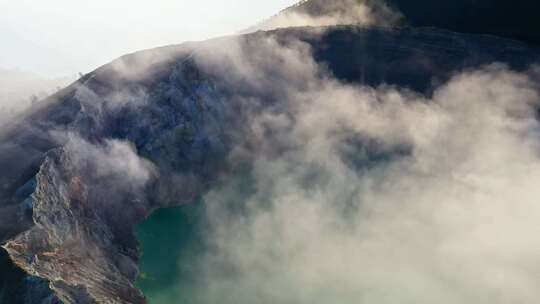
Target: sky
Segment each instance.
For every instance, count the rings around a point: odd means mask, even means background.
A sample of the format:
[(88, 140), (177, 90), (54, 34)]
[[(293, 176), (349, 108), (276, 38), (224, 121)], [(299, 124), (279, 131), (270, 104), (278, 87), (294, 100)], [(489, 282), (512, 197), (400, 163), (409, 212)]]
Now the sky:
[(179, 0), (95, 0), (91, 1), (77, 0), (0, 0), (0, 37), (2, 38), (0, 52), (0, 69), (15, 69), (38, 74), (45, 77), (59, 77), (88, 72), (124, 54), (143, 49), (178, 43), (190, 40), (203, 40), (213, 37), (235, 33), (267, 18), (298, 1), (295, 0), (200, 0), (195, 1)]

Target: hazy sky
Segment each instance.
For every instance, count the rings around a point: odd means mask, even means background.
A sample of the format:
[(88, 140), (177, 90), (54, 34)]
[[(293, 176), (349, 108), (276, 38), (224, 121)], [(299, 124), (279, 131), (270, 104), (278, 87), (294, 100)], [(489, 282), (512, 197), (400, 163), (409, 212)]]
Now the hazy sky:
[(50, 77), (55, 77), (89, 71), (121, 55), (142, 49), (149, 48), (191, 40), (201, 40), (231, 33), (245, 28), (274, 14), (297, 1), (293, 0), (97, 0), (88, 1), (82, 0), (0, 0), (0, 68), (17, 69), (34, 72)]

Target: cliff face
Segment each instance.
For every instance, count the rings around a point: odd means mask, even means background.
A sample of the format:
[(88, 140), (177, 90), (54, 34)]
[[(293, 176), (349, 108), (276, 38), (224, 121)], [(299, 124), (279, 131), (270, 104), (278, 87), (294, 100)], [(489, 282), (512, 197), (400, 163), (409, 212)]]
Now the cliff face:
[[(93, 72), (47, 100), (42, 107), (23, 117), (0, 133), (0, 219), (0, 239), (12, 260), (29, 274), (47, 281), (58, 298), (65, 303), (145, 303), (144, 297), (133, 284), (137, 276), (138, 247), (132, 231), (152, 210), (192, 200), (215, 182), (249, 160), (238, 156), (235, 146), (240, 142), (247, 148), (258, 143), (244, 142), (249, 114), (269, 108), (279, 112), (286, 93), (265, 85), (269, 78), (277, 84), (284, 83), (301, 88), (305, 82), (293, 83), (268, 65), (260, 65), (261, 60), (277, 57), (275, 62), (283, 62), (276, 49), (300, 49), (308, 64), (311, 59), (340, 81), (357, 85), (400, 85), (422, 94), (431, 94), (434, 85), (451, 77), (455, 72), (495, 62), (504, 62), (516, 70), (523, 70), (538, 61), (538, 51), (521, 43), (492, 37), (461, 34), (431, 29), (364, 29), (350, 26), (319, 29), (299, 28), (265, 32), (150, 50), (125, 56)], [(262, 102), (251, 103), (254, 98)]]
[[(104, 303), (109, 299), (121, 298), (130, 303), (142, 302), (142, 295), (136, 292), (131, 283), (137, 275), (134, 250), (127, 247), (129, 240), (122, 240), (122, 229), (119, 225), (133, 225), (136, 212), (145, 213), (143, 201), (131, 199), (129, 194), (124, 197), (116, 192), (124, 189), (111, 188), (109, 198), (100, 197), (105, 193), (99, 180), (92, 176), (93, 164), (85, 164), (85, 160), (75, 160), (73, 151), (59, 149), (48, 154), (37, 176), (37, 187), (32, 197), (34, 227), (8, 243), (5, 247), (16, 264), (32, 275), (50, 280), (52, 289), (56, 291), (59, 298), (68, 303), (90, 303), (97, 302)], [(121, 220), (112, 221), (110, 216), (117, 215), (122, 211)], [(121, 206), (122, 202), (130, 206)]]

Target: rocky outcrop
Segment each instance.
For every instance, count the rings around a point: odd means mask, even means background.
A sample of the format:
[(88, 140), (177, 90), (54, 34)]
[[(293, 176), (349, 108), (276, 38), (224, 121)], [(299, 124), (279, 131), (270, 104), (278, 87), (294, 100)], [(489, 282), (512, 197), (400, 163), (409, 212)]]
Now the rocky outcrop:
[[(60, 149), (49, 153), (37, 176), (37, 188), (33, 195), (33, 213), (34, 227), (6, 244), (5, 248), (15, 263), (31, 275), (49, 280), (52, 288), (64, 303), (106, 303), (118, 298), (121, 303), (143, 303), (143, 297), (134, 287), (132, 283), (137, 275), (136, 255), (135, 248), (126, 248), (120, 231), (115, 229), (118, 224), (132, 226), (149, 211), (142, 200), (121, 196), (117, 193), (118, 189), (110, 189), (112, 201), (99, 196), (104, 193), (99, 182), (90, 173), (95, 169), (74, 162), (70, 151)], [(125, 210), (115, 223), (110, 220), (111, 213), (118, 214)]]

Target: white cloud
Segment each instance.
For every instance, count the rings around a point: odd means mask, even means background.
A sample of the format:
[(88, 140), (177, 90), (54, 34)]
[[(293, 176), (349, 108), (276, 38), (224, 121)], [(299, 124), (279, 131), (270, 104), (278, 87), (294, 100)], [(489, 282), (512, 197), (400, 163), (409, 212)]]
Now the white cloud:
[[(502, 65), (494, 65), (457, 75), (427, 98), (398, 88), (388, 87), (373, 88), (343, 84), (325, 74), (306, 55), (305, 46), (288, 48), (270, 40), (258, 46), (259, 54), (245, 46), (203, 59), (222, 63), (217, 71), (226, 70), (232, 81), (239, 79), (250, 84), (254, 90), (268, 90), (281, 97), (269, 110), (252, 113), (249, 131), (245, 136), (251, 150), (239, 144), (238, 153), (252, 158), (255, 193), (245, 196), (235, 186), (235, 179), (204, 197), (209, 209), (206, 241), (211, 249), (197, 261), (200, 271), (198, 291), (204, 302), (248, 303), (534, 303), (540, 296), (537, 286), (540, 281), (540, 249), (538, 236), (540, 165), (540, 126), (535, 117), (540, 94), (529, 74), (512, 72)], [(375, 153), (407, 152), (380, 159), (373, 166), (361, 166), (368, 161), (366, 152), (351, 143), (350, 139), (365, 143), (368, 138)], [(244, 212), (229, 210), (230, 202), (244, 202)], [(245, 105), (268, 104), (268, 100), (248, 98)]]
[(67, 85), (71, 82), (75, 80), (75, 77), (47, 78), (31, 73), (18, 70), (6, 70), (0, 68), (0, 125), (12, 117), (31, 106), (33, 102), (37, 102)]
[(149, 161), (139, 157), (133, 145), (128, 142), (112, 139), (107, 139), (102, 144), (91, 143), (74, 134), (65, 134), (65, 149), (70, 158), (71, 166), (77, 167), (77, 172), (87, 170), (91, 172), (96, 180), (108, 180), (111, 186), (118, 190), (133, 188), (134, 189), (140, 189), (153, 177), (156, 172), (153, 164)]

